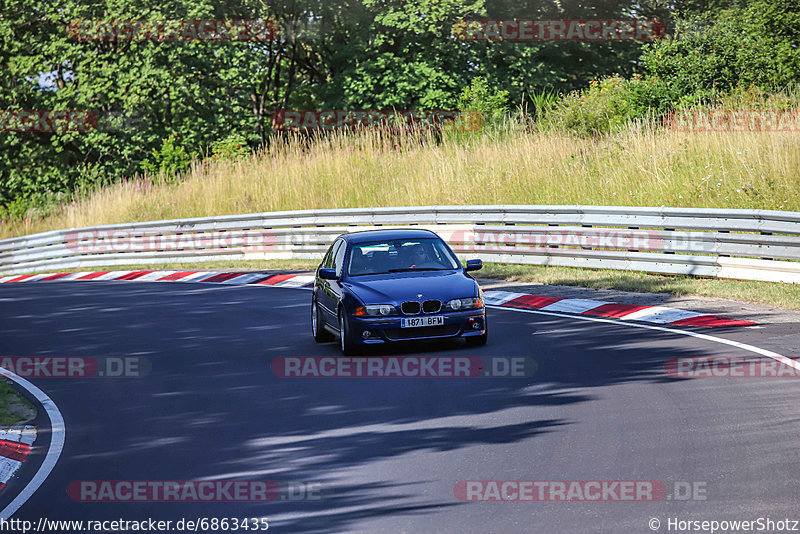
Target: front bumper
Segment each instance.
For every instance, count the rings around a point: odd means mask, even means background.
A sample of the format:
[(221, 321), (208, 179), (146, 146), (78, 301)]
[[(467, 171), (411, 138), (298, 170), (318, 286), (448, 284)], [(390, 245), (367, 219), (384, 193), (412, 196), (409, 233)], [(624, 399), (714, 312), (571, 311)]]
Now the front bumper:
[[(358, 317), (350, 315), (349, 328), (355, 343), (366, 345), (380, 344), (389, 342), (476, 336), (486, 333), (486, 321), (485, 308), (465, 311), (427, 314), (411, 316), (371, 317)], [(402, 328), (400, 319), (423, 316), (444, 316), (444, 324), (439, 326), (408, 328)]]

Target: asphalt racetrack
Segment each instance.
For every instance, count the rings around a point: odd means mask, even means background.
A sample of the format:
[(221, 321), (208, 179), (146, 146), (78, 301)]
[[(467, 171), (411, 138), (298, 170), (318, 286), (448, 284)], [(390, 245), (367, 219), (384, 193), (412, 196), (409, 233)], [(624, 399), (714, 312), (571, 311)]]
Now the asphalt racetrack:
[[(665, 362), (677, 357), (754, 356), (742, 348), (664, 330), (497, 308), (489, 309), (491, 333), (486, 347), (470, 348), (459, 342), (421, 344), (381, 351), (373, 357), (409, 356), (519, 358), (534, 362), (535, 372), (520, 377), (418, 378), (281, 378), (270, 367), (277, 357), (340, 356), (336, 343), (316, 344), (310, 335), (308, 290), (186, 283), (56, 282), (3, 285), (0, 289), (0, 356), (64, 356), (139, 362), (139, 376), (33, 377), (29, 379), (52, 399), (65, 420), (65, 443), (54, 469), (12, 517), (28, 520), (171, 520), (207, 518), (268, 518), (270, 532), (547, 533), (668, 531), (668, 520), (800, 520), (800, 381), (796, 378), (676, 378), (665, 372)], [(83, 500), (67, 489), (82, 481), (188, 481), (193, 480), (263, 480), (287, 489), (271, 502), (147, 502)], [(623, 499), (612, 490), (601, 498), (560, 500), (548, 493), (573, 481), (607, 481), (649, 481), (665, 491), (654, 498)], [(739, 329), (693, 330), (790, 355), (797, 342), (797, 325), (785, 324)], [(482, 481), (548, 481), (544, 500), (501, 499), (486, 503), (489, 485)], [(33, 454), (0, 497), (2, 507), (39, 471), (50, 437), (47, 418), (40, 414), (40, 435)], [(457, 490), (469, 481), (480, 481), (470, 500)]]

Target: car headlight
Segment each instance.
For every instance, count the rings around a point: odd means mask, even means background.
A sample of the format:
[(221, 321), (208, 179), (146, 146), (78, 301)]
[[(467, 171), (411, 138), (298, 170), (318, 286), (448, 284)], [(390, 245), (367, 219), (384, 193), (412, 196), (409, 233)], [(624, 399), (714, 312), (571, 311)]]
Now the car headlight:
[(454, 311), (467, 310), (481, 308), (483, 307), (483, 300), (479, 297), (472, 298), (467, 298), (455, 299), (448, 301), (444, 308)]
[(395, 310), (394, 306), (387, 304), (382, 304), (378, 305), (374, 305), (360, 306), (355, 310), (355, 316), (388, 316), (393, 314)]

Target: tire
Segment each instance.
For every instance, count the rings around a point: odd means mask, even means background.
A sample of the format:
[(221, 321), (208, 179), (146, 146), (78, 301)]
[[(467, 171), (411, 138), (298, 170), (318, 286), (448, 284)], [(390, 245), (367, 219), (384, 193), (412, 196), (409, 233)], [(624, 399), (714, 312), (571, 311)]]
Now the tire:
[(488, 339), (488, 321), (484, 317), (485, 325), (485, 331), (483, 335), (477, 336), (472, 336), (464, 338), (466, 342), (467, 346), (482, 346), (486, 344)]
[(325, 330), (324, 326), (324, 322), (321, 317), (320, 311), (316, 301), (312, 298), (311, 314), (312, 334), (316, 342), (320, 343), (333, 341), (335, 339), (334, 335)]
[(340, 308), (338, 316), (339, 320), (340, 338), (340, 349), (345, 356), (355, 355), (357, 351), (348, 328), (346, 316)]

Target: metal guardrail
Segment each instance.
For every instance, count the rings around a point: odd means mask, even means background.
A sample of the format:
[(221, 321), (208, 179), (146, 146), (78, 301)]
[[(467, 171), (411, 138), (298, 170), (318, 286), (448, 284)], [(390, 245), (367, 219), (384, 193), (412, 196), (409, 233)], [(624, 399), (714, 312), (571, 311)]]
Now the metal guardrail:
[(109, 225), (54, 231), (0, 240), (0, 274), (6, 275), (100, 266), (294, 258), (320, 258), (337, 235), (355, 230), (415, 226), (437, 231), (460, 255), (475, 256), (494, 262), (627, 270), (800, 284), (800, 213), (762, 210), (578, 206), (492, 205), (488, 206), (433, 206), (289, 211)]

